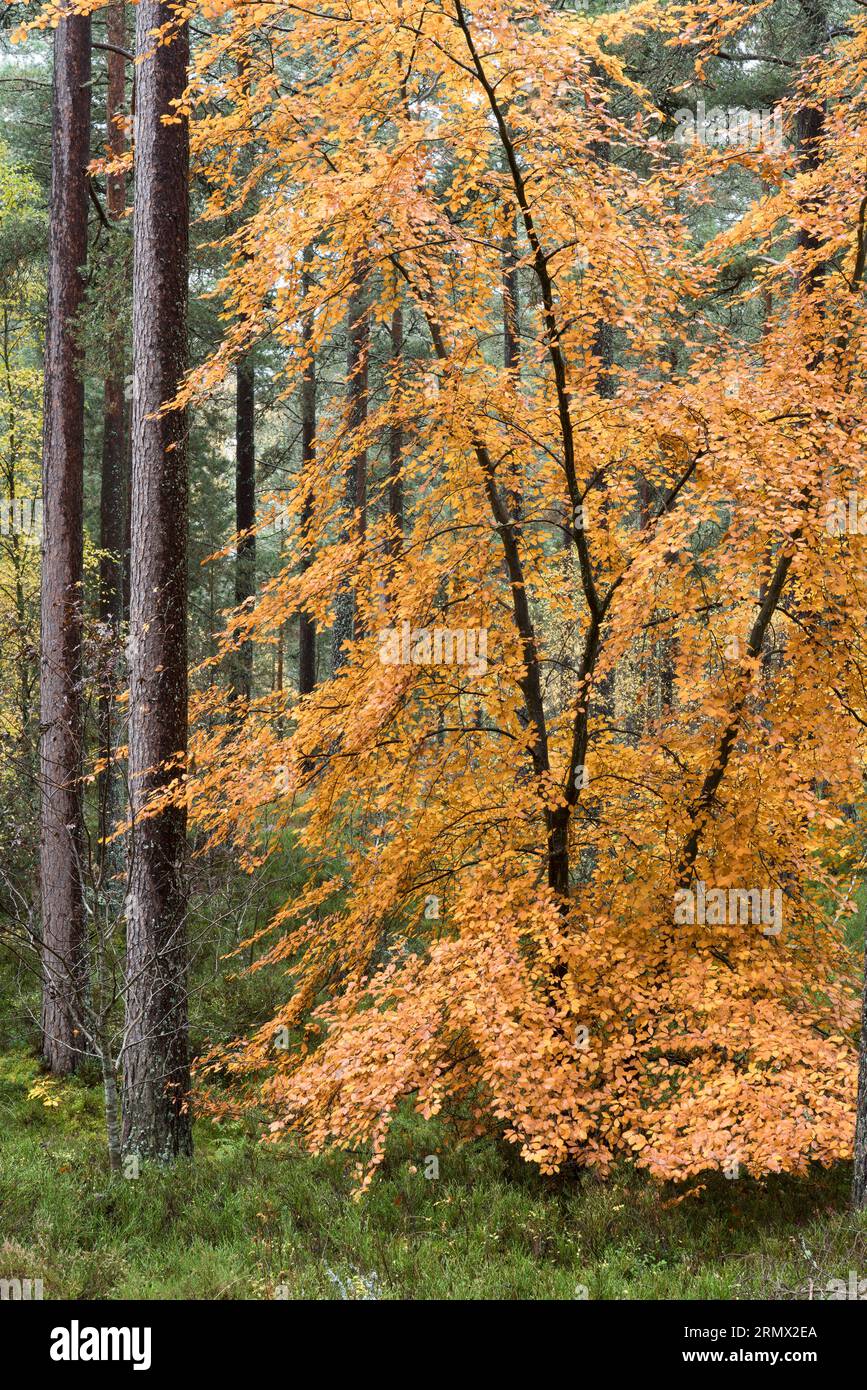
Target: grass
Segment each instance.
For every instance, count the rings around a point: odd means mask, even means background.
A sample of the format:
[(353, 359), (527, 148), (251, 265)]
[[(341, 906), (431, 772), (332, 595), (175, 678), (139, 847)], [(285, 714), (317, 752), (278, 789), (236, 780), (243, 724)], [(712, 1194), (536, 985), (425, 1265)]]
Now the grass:
[[(413, 1299), (576, 1299), (650, 1299), (820, 1296), (830, 1279), (867, 1276), (867, 1219), (846, 1212), (848, 1173), (844, 1167), (803, 1180), (711, 1180), (700, 1194), (673, 1205), (673, 1196), (625, 1170), (604, 1185), (586, 1176), (545, 1179), (521, 1164), (512, 1149), (492, 1139), (453, 1149), (441, 1128), (407, 1114), (398, 1126), (383, 1172), (363, 1201), (352, 1200), (352, 1162), (340, 1153), (316, 1158), (260, 1143), (240, 1126), (198, 1125), (196, 1161), (166, 1170), (145, 1167), (137, 1179), (111, 1178), (103, 1152), (100, 1092), (82, 1080), (45, 1081), (33, 1056), (20, 1047), (0, 1054), (0, 1278), (43, 1278), (45, 1298), (112, 1299), (408, 1298)], [(425, 1157), (438, 1155), (439, 1178), (425, 1179)]]

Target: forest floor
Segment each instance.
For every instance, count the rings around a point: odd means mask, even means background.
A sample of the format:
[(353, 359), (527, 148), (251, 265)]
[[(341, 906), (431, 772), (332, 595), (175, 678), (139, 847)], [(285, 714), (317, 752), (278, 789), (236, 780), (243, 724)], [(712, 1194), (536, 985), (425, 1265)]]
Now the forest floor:
[[(408, 1115), (399, 1125), (382, 1171), (363, 1200), (353, 1200), (353, 1164), (346, 1154), (314, 1158), (260, 1142), (240, 1125), (196, 1124), (196, 1160), (167, 1171), (144, 1167), (138, 1179), (110, 1176), (104, 1151), (100, 1089), (84, 1080), (48, 1081), (27, 1049), (17, 1048), (0, 1053), (0, 1278), (42, 1278), (45, 1299), (247, 1299), (274, 1298), (531, 1299), (828, 1298), (830, 1281), (867, 1277), (867, 1217), (848, 1214), (846, 1167), (802, 1180), (782, 1177), (764, 1181), (711, 1179), (701, 1192), (683, 1199), (625, 1171), (605, 1183), (579, 1176), (545, 1179), (521, 1163), (511, 1146), (489, 1139), (451, 1148), (441, 1127)], [(429, 1155), (438, 1158), (439, 1177), (425, 1178)]]

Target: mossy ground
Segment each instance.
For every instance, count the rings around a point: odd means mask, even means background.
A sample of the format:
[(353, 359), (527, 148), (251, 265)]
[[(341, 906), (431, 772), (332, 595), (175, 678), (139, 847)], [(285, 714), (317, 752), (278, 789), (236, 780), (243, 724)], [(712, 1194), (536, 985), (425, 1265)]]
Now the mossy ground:
[[(511, 1148), (492, 1139), (451, 1148), (441, 1127), (408, 1115), (398, 1124), (384, 1169), (363, 1200), (353, 1200), (353, 1162), (341, 1154), (315, 1158), (263, 1143), (243, 1127), (196, 1124), (196, 1161), (167, 1170), (144, 1167), (138, 1179), (111, 1178), (104, 1152), (100, 1091), (82, 1079), (47, 1084), (30, 1052), (16, 1048), (0, 1055), (0, 1277), (43, 1278), (45, 1298), (138, 1299), (380, 1298), (425, 1299), (575, 1299), (631, 1299), (820, 1297), (830, 1279), (867, 1276), (867, 1219), (849, 1214), (846, 1168), (805, 1179), (709, 1181), (703, 1192), (683, 1200), (626, 1171), (606, 1183), (571, 1174), (547, 1180), (522, 1164)], [(425, 1156), (438, 1156), (439, 1178), (425, 1178)]]

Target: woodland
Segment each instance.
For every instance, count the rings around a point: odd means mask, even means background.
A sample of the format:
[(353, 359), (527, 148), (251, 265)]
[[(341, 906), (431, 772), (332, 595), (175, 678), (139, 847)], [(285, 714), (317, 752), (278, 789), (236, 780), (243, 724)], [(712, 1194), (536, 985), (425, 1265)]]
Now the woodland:
[(48, 1297), (107, 1299), (821, 1298), (867, 1266), (867, 404), (867, 4), (862, 0), (46, 0), (0, 2), (0, 1280), (40, 1279)]

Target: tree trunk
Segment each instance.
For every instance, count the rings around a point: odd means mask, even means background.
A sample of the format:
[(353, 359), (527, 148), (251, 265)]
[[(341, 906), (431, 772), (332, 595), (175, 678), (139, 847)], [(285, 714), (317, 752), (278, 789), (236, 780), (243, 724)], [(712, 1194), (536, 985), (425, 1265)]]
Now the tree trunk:
[(862, 998), (861, 1023), (859, 1043), (859, 1073), (857, 1094), (852, 1195), (853, 1206), (858, 1210), (867, 1207), (867, 954), (865, 954), (864, 982)]
[[(238, 360), (236, 366), (236, 418), (235, 431), (236, 453), (235, 488), (236, 532), (242, 537), (237, 543), (235, 567), (235, 605), (240, 608), (255, 597), (256, 583), (256, 539), (254, 530), (256, 519), (255, 440), (255, 371), (251, 347)], [(235, 694), (248, 702), (252, 696), (254, 652), (252, 640), (243, 640), (233, 654), (232, 682)], [(237, 73), (242, 82), (245, 93), (249, 94), (248, 69), (248, 52), (243, 48), (237, 59)], [(249, 173), (250, 159), (248, 150), (242, 155), (241, 169), (244, 174)]]
[[(796, 125), (801, 168), (805, 171), (816, 171), (821, 163), (821, 144), (826, 118), (826, 103), (821, 103), (800, 108), (797, 113)], [(826, 0), (800, 0), (805, 22), (807, 49), (812, 56), (821, 55), (829, 39), (829, 27)], [(809, 254), (817, 252), (821, 246), (821, 237), (802, 225), (797, 232), (797, 245)], [(805, 287), (814, 293), (820, 290), (826, 267), (821, 260), (811, 266), (804, 280)]]
[[(369, 317), (365, 286), (367, 267), (359, 264), (355, 271), (355, 281), (348, 308), (348, 335), (347, 378), (349, 397), (348, 424), (350, 431), (355, 432), (364, 428), (367, 419), (368, 391)], [(354, 534), (363, 540), (366, 530), (367, 450), (357, 445), (346, 471), (346, 487), (347, 535)], [(333, 635), (332, 669), (335, 673), (346, 661), (345, 643), (360, 635), (356, 593), (348, 583), (337, 596), (337, 612)]]
[(41, 589), (41, 711), (40, 778), (42, 791), (40, 865), (42, 912), (43, 1003), (42, 1008), (43, 1057), (56, 1075), (73, 1071), (77, 1058), (75, 1032), (68, 1004), (84, 977), (84, 923), (81, 869), (83, 830), (80, 776), (82, 721), (80, 682), (81, 656), (81, 589), (83, 577), (83, 516), (84, 392), (73, 326), (84, 296), (80, 269), (86, 261), (88, 201), (85, 170), (89, 161), (90, 124), (91, 18), (74, 16), (59, 21), (54, 40), (51, 203), (48, 256), (48, 311), (46, 337), (42, 476), (43, 534)]
[[(393, 554), (399, 547), (404, 529), (403, 462), (404, 441), (402, 425), (399, 418), (391, 424), (389, 435), (389, 480), (388, 491), (389, 513), (394, 529), (392, 540)], [(403, 312), (399, 304), (393, 311), (391, 329), (392, 368), (396, 389), (402, 371), (404, 343)]]
[(121, 1170), (121, 1143), (116, 1076), (109, 1056), (104, 1055), (102, 1061), (103, 1079), (104, 1111), (110, 1167), (113, 1173)]
[(129, 772), (134, 827), (127, 907), (127, 977), (123, 1140), (125, 1152), (164, 1161), (192, 1152), (192, 1134), (188, 1109), (186, 808), (176, 804), (143, 821), (140, 813), (151, 795), (184, 771), (187, 739), (187, 512), (186, 423), (182, 412), (155, 413), (175, 396), (187, 359), (189, 137), (186, 123), (162, 123), (185, 88), (189, 45), (187, 25), (181, 26), (170, 44), (154, 48), (151, 31), (175, 18), (174, 9), (155, 0), (141, 0), (137, 8), (136, 51), (140, 57), (136, 81), (133, 312), (134, 399), (133, 406)]
[(128, 625), (130, 614), (131, 523), (132, 431), (132, 396), (131, 381), (125, 384), (125, 411), (126, 427), (124, 433), (123, 475), (127, 482), (127, 493), (125, 511), (125, 531), (123, 551), (122, 578), (123, 606), (123, 622)]
[[(305, 358), (302, 383), (302, 470), (306, 478), (310, 479), (316, 456), (316, 364), (312, 346), (313, 328), (312, 316), (306, 314), (302, 329)], [(302, 611), (299, 623), (299, 662), (298, 671), (299, 693), (303, 695), (312, 692), (316, 683), (316, 627), (313, 619)], [(312, 495), (308, 488), (302, 515), (302, 542), (304, 557), (302, 565), (305, 570), (311, 562), (306, 532), (311, 519), (312, 507)], [(309, 273), (305, 270), (305, 294), (309, 288)], [(309, 248), (305, 253), (305, 261), (310, 259)]]
[(517, 370), (519, 359), (518, 334), (519, 310), (519, 288), (517, 264), (517, 246), (514, 225), (514, 215), (512, 215), (512, 228), (503, 240), (501, 254), (502, 262), (503, 314), (503, 331), (504, 365), (506, 369), (513, 372)]
[[(123, 554), (126, 538), (124, 468), (124, 339), (122, 314), (110, 312), (108, 317), (110, 370), (104, 384), (104, 418), (100, 510), (100, 617), (117, 628), (123, 616)], [(121, 53), (110, 51), (106, 54), (107, 72), (106, 122), (109, 148), (114, 159), (123, 156), (125, 144), (123, 127), (115, 119), (123, 116), (125, 101), (125, 60)], [(123, 175), (112, 175), (107, 178), (106, 206), (109, 219), (116, 223), (125, 211), (125, 181)], [(122, 1), (107, 8), (107, 41), (119, 50), (125, 46), (124, 5)]]
[[(235, 571), (235, 604), (239, 607), (255, 597), (256, 577), (256, 542), (254, 529), (256, 518), (255, 457), (255, 377), (251, 353), (246, 353), (236, 365), (236, 470), (235, 483), (236, 527), (237, 533), (247, 532), (237, 543)], [(235, 654), (234, 686), (237, 693), (248, 701), (252, 696), (253, 673), (253, 642), (245, 639)]]
[[(513, 206), (509, 211), (510, 225), (508, 233), (503, 239), (501, 249), (501, 263), (503, 310), (503, 365), (512, 378), (512, 384), (517, 395), (520, 374), (519, 365), (519, 315), (520, 311), (516, 225)], [(522, 510), (522, 492), (519, 479), (516, 473), (508, 489), (509, 505), (515, 523), (520, 525)]]
[(864, 982), (862, 998), (861, 1025), (859, 1043), (859, 1073), (857, 1094), (852, 1193), (852, 1203), (856, 1210), (867, 1208), (867, 954), (865, 954)]
[[(103, 847), (100, 855), (112, 875), (120, 871), (121, 847), (103, 845), (117, 821), (119, 812), (117, 778), (111, 762), (115, 737), (113, 718), (116, 689), (115, 671), (124, 609), (124, 550), (127, 543), (124, 412), (125, 344), (122, 312), (107, 312), (109, 371), (104, 383), (103, 428), (100, 511), (99, 615), (105, 634), (97, 715), (99, 757), (107, 763), (98, 781), (99, 834)], [(125, 144), (123, 127), (115, 119), (123, 116), (125, 101), (125, 60), (121, 52), (107, 52), (106, 124), (109, 148), (114, 159), (122, 156)], [(123, 175), (108, 175), (106, 203), (109, 220), (117, 223), (125, 211), (125, 181)], [(116, 50), (125, 47), (125, 13), (123, 2), (111, 4), (107, 12), (107, 40)], [(110, 250), (116, 258), (125, 254), (117, 236)]]

